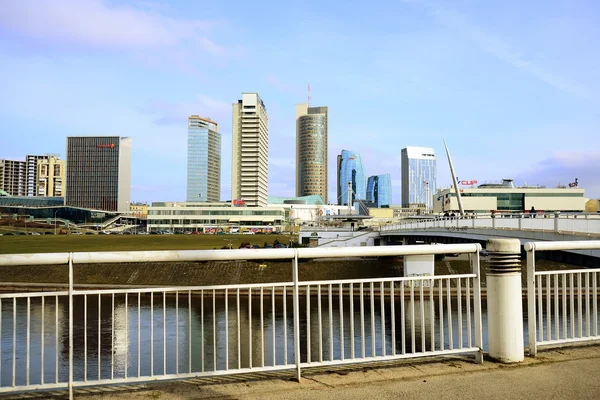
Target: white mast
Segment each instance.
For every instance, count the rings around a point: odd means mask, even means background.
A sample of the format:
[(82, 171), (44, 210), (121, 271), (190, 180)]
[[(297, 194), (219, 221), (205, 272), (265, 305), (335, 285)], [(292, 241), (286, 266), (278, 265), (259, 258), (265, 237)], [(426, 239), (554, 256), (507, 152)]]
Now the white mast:
[(450, 170), (457, 199), (460, 215), (464, 217), (465, 213), (463, 208), (462, 201), (459, 188), (458, 187), (458, 182), (455, 173), (453, 165), (449, 152), (447, 145), (444, 139), (443, 139), (446, 152), (449, 164)]

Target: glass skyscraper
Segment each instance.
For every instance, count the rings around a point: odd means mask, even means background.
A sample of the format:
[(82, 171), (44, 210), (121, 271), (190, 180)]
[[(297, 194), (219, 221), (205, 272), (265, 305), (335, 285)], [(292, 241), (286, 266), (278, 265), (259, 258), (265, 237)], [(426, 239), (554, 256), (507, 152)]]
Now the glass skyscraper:
[(402, 189), (402, 207), (424, 207), (428, 210), (433, 209), (433, 197), (437, 190), (436, 178), (437, 174), (435, 152), (434, 148), (418, 147), (407, 147), (401, 150), (401, 167)]
[(375, 204), (379, 208), (391, 205), (392, 199), (391, 175), (389, 174), (370, 176), (367, 181), (367, 186), (366, 199), (367, 201)]
[(188, 118), (188, 142), (187, 165), (187, 191), (186, 200), (189, 202), (216, 202), (220, 201), (221, 142), (221, 136), (218, 132), (218, 127), (217, 123), (208, 119), (199, 117), (198, 115), (193, 115)]
[(337, 171), (338, 175), (337, 199), (339, 205), (348, 205), (348, 182), (351, 182), (352, 186), (352, 203), (354, 203), (357, 199), (364, 200), (366, 199), (365, 177), (362, 160), (360, 154), (347, 150), (342, 150), (341, 155), (338, 155), (338, 167)]

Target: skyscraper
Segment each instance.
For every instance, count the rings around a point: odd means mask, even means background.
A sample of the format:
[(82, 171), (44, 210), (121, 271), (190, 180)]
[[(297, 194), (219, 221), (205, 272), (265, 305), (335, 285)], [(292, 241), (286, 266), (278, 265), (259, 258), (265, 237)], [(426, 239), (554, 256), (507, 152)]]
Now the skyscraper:
[(407, 207), (424, 206), (428, 210), (432, 209), (433, 205), (433, 197), (437, 190), (436, 179), (437, 174), (435, 152), (434, 148), (418, 147), (407, 147), (401, 150), (402, 206)]
[(27, 185), (26, 162), (24, 161), (0, 159), (0, 190), (3, 190), (13, 196), (27, 196)]
[(337, 189), (338, 205), (348, 205), (348, 182), (352, 182), (352, 204), (358, 199), (362, 200), (366, 200), (365, 177), (362, 161), (360, 154), (347, 150), (342, 150), (341, 155), (338, 155), (337, 163), (338, 167), (337, 171), (338, 175)]
[(38, 160), (47, 160), (51, 155), (27, 155), (26, 158), (27, 184), (27, 196), (38, 196), (36, 191), (36, 187), (38, 180)]
[(37, 160), (37, 180), (35, 186), (35, 196), (56, 197), (64, 197), (64, 186), (66, 171), (66, 165), (65, 161), (58, 158), (58, 156), (53, 155), (49, 155), (45, 157)]
[(232, 139), (232, 200), (243, 200), (247, 206), (267, 206), (268, 197), (268, 117), (266, 107), (257, 93), (242, 93), (242, 99), (233, 104)]
[(115, 211), (128, 212), (130, 199), (131, 165), (131, 153), (132, 139), (127, 137), (105, 136), (96, 137), (87, 136), (83, 137), (67, 137), (66, 178), (66, 184), (65, 205), (69, 206), (109, 211)]
[(187, 164), (187, 190), (186, 201), (216, 202), (220, 201), (221, 141), (221, 136), (218, 132), (218, 127), (217, 123), (206, 118), (202, 118), (197, 115), (191, 115), (188, 119), (188, 141)]
[(296, 106), (296, 196), (321, 195), (326, 205), (328, 201), (328, 107), (308, 107), (308, 104), (300, 104)]
[(392, 195), (391, 178), (390, 174), (384, 174), (380, 175), (370, 176), (367, 181), (367, 186), (366, 199), (367, 201), (375, 204), (379, 208), (391, 205), (392, 201)]

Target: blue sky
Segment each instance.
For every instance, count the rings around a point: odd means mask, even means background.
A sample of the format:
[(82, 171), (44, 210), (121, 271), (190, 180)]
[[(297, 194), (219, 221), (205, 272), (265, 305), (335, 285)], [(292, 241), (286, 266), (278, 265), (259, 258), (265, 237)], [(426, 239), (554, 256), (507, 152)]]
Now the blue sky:
[(434, 146), (438, 156), (438, 187), (450, 186), (451, 179), (445, 158), (442, 138), (447, 140), (459, 179), (491, 182), (513, 177), (518, 184), (557, 186), (578, 178), (588, 197), (600, 198), (600, 100), (600, 3), (593, 1), (439, 1), (417, 0), (393, 1), (321, 1), (287, 2), (99, 0), (10, 0), (3, 2), (0, 17), (0, 158), (23, 159), (26, 154), (58, 153), (64, 156), (67, 135), (116, 135), (133, 137), (132, 201), (185, 200), (187, 115), (198, 114), (217, 120), (222, 137), (222, 200), (230, 199), (231, 163), (231, 105), (244, 92), (259, 92), (269, 112), (269, 195), (293, 196), (295, 192), (295, 104), (306, 102), (308, 82), (312, 88), (312, 105), (329, 105), (329, 198), (335, 200), (336, 156), (344, 149), (361, 152), (367, 176), (386, 173), (392, 174), (394, 203), (400, 204), (400, 150), (407, 146)]

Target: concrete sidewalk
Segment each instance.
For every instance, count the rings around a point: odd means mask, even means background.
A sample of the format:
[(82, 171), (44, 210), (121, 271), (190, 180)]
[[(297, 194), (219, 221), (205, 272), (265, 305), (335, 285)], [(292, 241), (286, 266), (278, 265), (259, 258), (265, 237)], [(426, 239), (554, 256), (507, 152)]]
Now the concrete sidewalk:
[(418, 399), (517, 399), (521, 398), (538, 399), (600, 399), (600, 345), (575, 348), (543, 351), (535, 358), (526, 358), (524, 362), (516, 365), (503, 365), (486, 360), (482, 366), (455, 358), (440, 359), (436, 361), (416, 360), (385, 365), (348, 367), (305, 372), (301, 383), (294, 382), (292, 373), (262, 374), (243, 376), (194, 379), (184, 381), (155, 383), (142, 385), (78, 389), (75, 397), (79, 399), (174, 399), (318, 399), (327, 398), (350, 399), (395, 399), (399, 398)]

